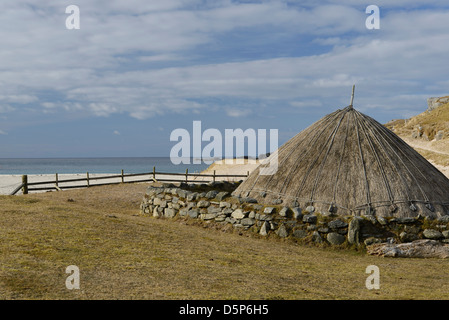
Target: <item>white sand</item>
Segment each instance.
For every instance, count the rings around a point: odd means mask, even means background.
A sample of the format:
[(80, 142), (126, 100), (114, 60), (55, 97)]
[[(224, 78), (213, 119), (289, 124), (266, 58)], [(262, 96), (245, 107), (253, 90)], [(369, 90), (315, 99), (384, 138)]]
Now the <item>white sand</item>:
[[(9, 194), (15, 189), (22, 184), (22, 175), (0, 175), (0, 194), (5, 195)], [(28, 175), (28, 182), (54, 181), (51, 183), (43, 185), (29, 186), (29, 188), (40, 187), (55, 186), (55, 174), (40, 174), (38, 175)], [(86, 178), (86, 174), (59, 174), (58, 179), (59, 181), (67, 179), (71, 179)], [(97, 180), (91, 180), (90, 185), (109, 182), (119, 182), (121, 178), (113, 178), (115, 179)], [(77, 182), (58, 183), (60, 187), (71, 185), (87, 185), (87, 181), (81, 181)], [(117, 175), (115, 174), (89, 174), (90, 179), (100, 176)], [(132, 179), (143, 178), (145, 177), (130, 177), (124, 181), (128, 181)], [(22, 192), (21, 190), (16, 194), (21, 194)]]
[[(246, 175), (248, 171), (252, 171), (255, 165), (240, 165), (236, 164), (226, 165), (219, 165), (213, 164), (200, 174), (213, 174), (214, 167), (216, 170), (216, 174), (239, 175)], [(22, 184), (22, 175), (0, 175), (0, 195), (8, 195)], [(74, 182), (61, 182), (62, 180), (71, 179), (86, 178), (86, 173), (81, 173), (77, 174), (58, 174), (59, 185), (64, 190), (63, 186), (86, 186), (87, 184), (86, 180)], [(54, 174), (41, 174), (39, 175), (28, 175), (28, 183), (37, 182), (52, 181), (51, 183), (42, 185), (29, 186), (29, 188), (45, 187), (54, 186), (55, 176)], [(115, 176), (118, 174), (89, 174), (90, 186), (107, 183), (117, 183), (121, 182), (121, 177), (107, 179), (95, 180), (94, 177)], [(156, 174), (156, 178), (159, 182), (165, 179), (172, 180), (185, 180), (185, 175), (170, 175)], [(125, 176), (124, 181), (126, 182), (150, 179), (152, 179), (152, 174), (147, 175), (128, 177)], [(187, 179), (197, 181), (212, 181), (213, 177), (194, 177), (189, 175)], [(244, 179), (244, 177), (217, 177), (216, 180), (226, 180), (231, 181)], [(30, 193), (35, 192), (46, 192), (45, 191), (30, 191)], [(15, 194), (22, 194), (21, 190)]]

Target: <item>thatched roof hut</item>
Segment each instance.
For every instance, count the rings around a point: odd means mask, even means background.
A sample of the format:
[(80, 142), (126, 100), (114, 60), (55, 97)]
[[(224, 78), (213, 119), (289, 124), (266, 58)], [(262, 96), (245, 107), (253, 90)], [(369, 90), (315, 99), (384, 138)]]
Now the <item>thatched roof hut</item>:
[(276, 156), (278, 163), (277, 171), (270, 175), (259, 174), (264, 165), (259, 166), (232, 194), (239, 196), (255, 198), (259, 203), (270, 205), (279, 204), (290, 206), (298, 206), (323, 213), (331, 212), (338, 215), (363, 215), (370, 214), (387, 217), (415, 217), (419, 215), (435, 217), (449, 214), (449, 179), (395, 134), (372, 118), (355, 110), (351, 105), (342, 110), (338, 110), (326, 116), (295, 136), (279, 148), (268, 160), (274, 161)]

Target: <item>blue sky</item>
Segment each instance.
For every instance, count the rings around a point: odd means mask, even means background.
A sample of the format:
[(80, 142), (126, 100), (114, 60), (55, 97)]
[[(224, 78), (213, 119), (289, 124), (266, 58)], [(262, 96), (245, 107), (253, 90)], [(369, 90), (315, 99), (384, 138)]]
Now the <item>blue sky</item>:
[[(279, 129), (279, 146), (317, 120), (349, 103), (352, 84), (356, 84), (355, 108), (383, 123), (396, 118), (406, 118), (425, 111), (427, 97), (449, 95), (449, 6), (445, 0), (375, 1), (365, 2), (356, 0), (300, 1), (248, 1), (154, 0), (46, 1), (3, 0), (0, 17), (0, 157), (87, 157), (168, 156), (175, 143), (170, 141), (170, 132), (178, 127), (191, 131), (193, 120), (201, 120), (203, 129)], [(365, 28), (366, 7), (373, 4), (380, 8), (381, 17), (380, 30), (369, 30)], [(80, 8), (80, 30), (69, 30), (65, 27), (66, 7), (73, 4)]]

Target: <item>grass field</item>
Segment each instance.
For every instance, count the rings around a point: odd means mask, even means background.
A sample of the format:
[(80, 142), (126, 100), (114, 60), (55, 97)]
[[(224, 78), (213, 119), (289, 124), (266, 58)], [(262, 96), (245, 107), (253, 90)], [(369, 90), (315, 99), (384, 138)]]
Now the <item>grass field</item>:
[[(203, 226), (192, 220), (168, 220), (139, 215), (139, 205), (146, 188), (144, 184), (130, 184), (21, 196), (0, 196), (0, 299), (240, 299), (449, 299), (449, 276), (445, 271), (449, 266), (449, 260), (431, 259), (400, 259), (369, 256), (362, 252), (340, 250), (300, 245), (291, 240), (281, 240), (274, 237), (267, 239), (254, 234), (223, 229), (213, 225)], [(369, 290), (365, 287), (366, 269), (371, 264), (380, 268), (380, 290)], [(68, 265), (77, 265), (80, 271), (80, 289), (68, 290), (64, 284), (68, 275), (65, 271)]]

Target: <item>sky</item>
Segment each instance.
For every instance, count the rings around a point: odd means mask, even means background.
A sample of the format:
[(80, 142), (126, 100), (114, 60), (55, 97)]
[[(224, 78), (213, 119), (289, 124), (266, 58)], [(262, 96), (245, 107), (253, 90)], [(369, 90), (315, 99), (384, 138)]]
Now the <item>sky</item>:
[[(175, 142), (169, 140), (171, 132), (180, 127), (192, 133), (193, 121), (201, 121), (202, 129), (214, 128), (224, 133), (225, 129), (277, 129), (279, 146), (296, 134), (324, 116), (349, 104), (352, 86), (356, 85), (354, 107), (382, 123), (399, 118), (407, 118), (425, 111), (428, 97), (449, 96), (449, 3), (442, 0), (374, 1), (345, 0), (307, 1), (273, 0), (262, 1), (198, 0), (79, 0), (75, 1), (47, 0), (36, 1), (16, 0), (2, 0), (0, 18), (0, 158), (168, 156)], [(378, 6), (380, 13), (380, 29), (367, 29), (365, 22), (370, 16), (365, 9), (370, 5)], [(79, 7), (79, 29), (68, 29), (65, 22), (72, 15), (65, 10), (70, 4)]]

